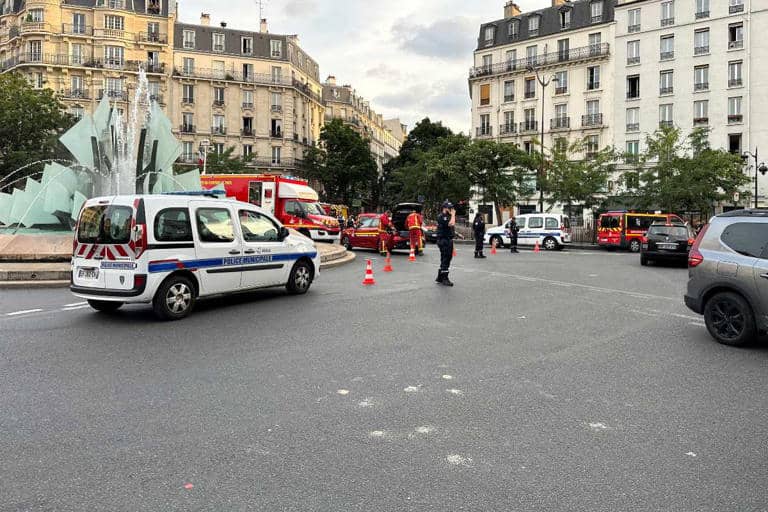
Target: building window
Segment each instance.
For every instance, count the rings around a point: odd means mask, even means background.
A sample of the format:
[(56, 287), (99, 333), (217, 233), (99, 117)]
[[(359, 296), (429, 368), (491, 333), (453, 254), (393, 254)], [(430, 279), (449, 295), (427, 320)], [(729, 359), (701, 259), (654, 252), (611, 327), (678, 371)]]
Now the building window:
[(224, 106), (225, 102), (225, 89), (221, 87), (214, 87), (214, 98), (213, 102), (214, 106)]
[(484, 114), (480, 116), (480, 125), (479, 130), (477, 134), (479, 136), (486, 136), (491, 135), (490, 116), (489, 114)]
[(536, 78), (526, 78), (524, 84), (524, 95), (525, 99), (535, 98), (536, 94)]
[(744, 8), (744, 1), (742, 0), (730, 0), (729, 5), (729, 13), (732, 14), (743, 12)]
[(663, 60), (674, 59), (674, 35), (667, 35), (661, 37), (660, 42), (660, 59)]
[(277, 146), (273, 146), (272, 149), (272, 164), (278, 165), (281, 164), (281, 147)]
[(224, 115), (217, 114), (213, 116), (213, 120), (212, 133), (222, 135), (226, 134), (225, 119)]
[(638, 75), (627, 76), (627, 99), (636, 99), (640, 97), (640, 76)]
[(193, 113), (186, 112), (182, 114), (182, 126), (181, 131), (184, 133), (194, 133), (194, 117)]
[(223, 80), (226, 78), (225, 69), (225, 61), (213, 60), (212, 63), (212, 69), (214, 78), (221, 80)]
[(569, 39), (562, 39), (557, 41), (558, 47), (558, 60), (561, 62), (568, 61), (570, 56), (569, 51)]
[(738, 49), (743, 48), (744, 43), (743, 40), (743, 23), (738, 23), (729, 25), (729, 36), (728, 49)]
[(243, 145), (243, 147), (242, 154), (243, 158), (251, 158), (253, 154), (253, 146), (251, 145)]
[(122, 16), (110, 15), (105, 15), (105, 19), (104, 24), (106, 29), (124, 31), (124, 19)]
[(42, 60), (42, 41), (38, 40), (33, 40), (28, 42), (28, 57), (30, 61), (34, 62), (38, 62)]
[(708, 100), (701, 100), (697, 101), (694, 101), (694, 114), (693, 125), (704, 125), (708, 124)]
[(254, 104), (253, 97), (253, 91), (251, 90), (243, 90), (242, 93), (242, 107), (245, 108), (253, 108), (253, 102)]
[(504, 123), (501, 127), (500, 134), (507, 134), (515, 132), (515, 111), (504, 111)]
[(559, 71), (555, 73), (555, 94), (566, 94), (568, 91), (568, 71)]
[(213, 146), (214, 153), (217, 155), (223, 155), (225, 151), (225, 144), (223, 143), (214, 143)]
[(673, 70), (665, 70), (660, 72), (660, 95), (672, 94), (674, 92), (673, 75)]
[(529, 155), (533, 153), (533, 145), (532, 141), (524, 141), (524, 151)]
[(537, 66), (537, 46), (534, 45), (526, 47), (526, 57), (528, 66)]
[(730, 97), (728, 100), (728, 123), (740, 123), (743, 121), (742, 108), (742, 97)]
[(696, 11), (695, 15), (696, 19), (707, 18), (710, 16), (710, 0), (696, 0)]
[(673, 104), (662, 104), (659, 108), (659, 113), (660, 127), (673, 127)]
[(540, 19), (538, 15), (533, 15), (528, 18), (528, 30), (529, 36), (534, 36), (538, 35), (539, 29), (539, 25)]
[(271, 40), (270, 42), (271, 54), (270, 52), (271, 57), (276, 58), (282, 58), (282, 40)]
[(110, 68), (122, 68), (124, 61), (124, 48), (116, 46), (104, 46), (105, 56), (105, 67)]
[(282, 112), (282, 93), (277, 92), (273, 92), (271, 95), (271, 108), (272, 112)]
[(555, 152), (566, 153), (568, 149), (568, 139), (561, 137), (557, 137), (554, 141), (554, 148)]
[(195, 157), (194, 152), (194, 143), (190, 141), (186, 141), (182, 143), (182, 161), (187, 162), (193, 162)]
[(482, 84), (480, 87), (480, 106), (485, 106), (490, 105), (490, 84)]
[(635, 40), (633, 41), (628, 41), (627, 46), (627, 65), (640, 64), (640, 40)]
[(242, 66), (242, 75), (243, 80), (248, 82), (252, 81), (252, 80), (254, 76), (254, 68), (253, 64), (248, 63), (244, 63)]
[(593, 0), (590, 6), (591, 20), (592, 23), (598, 23), (603, 21), (603, 0)]
[(595, 90), (600, 88), (600, 66), (593, 66), (587, 68), (587, 90)]
[(728, 134), (728, 145), (730, 153), (738, 155), (742, 155), (742, 134)]
[(709, 89), (709, 65), (704, 65), (700, 66), (696, 66), (694, 69), (694, 91), (703, 91)]
[(628, 10), (628, 32), (630, 33), (639, 32), (641, 28), (641, 10), (642, 9), (638, 8)]
[(274, 138), (282, 138), (282, 119), (271, 119), (271, 136)]
[(626, 132), (635, 132), (639, 131), (640, 127), (640, 109), (636, 107), (626, 109)]
[(666, 0), (661, 3), (661, 27), (669, 26), (674, 24), (674, 0)]
[(30, 74), (30, 79), (29, 81), (32, 87), (36, 89), (42, 89), (44, 84), (43, 75), (41, 72), (34, 72)]
[(728, 73), (728, 87), (738, 87), (743, 85), (742, 66), (743, 68), (742, 61), (733, 61), (729, 62)]
[(595, 33), (589, 34), (588, 38), (590, 51), (590, 56), (599, 56), (602, 51), (602, 42), (601, 33)]
[(586, 127), (597, 126), (601, 126), (603, 123), (602, 114), (600, 111), (600, 104), (599, 100), (588, 100), (586, 103), (586, 114), (583, 119), (582, 125)]
[(571, 24), (571, 9), (567, 8), (569, 9), (564, 9), (560, 11), (560, 25), (561, 29), (565, 30), (570, 28)]
[(586, 144), (586, 154), (587, 158), (592, 158), (596, 155), (599, 150), (599, 135), (590, 135), (585, 138)]
[(253, 55), (253, 37), (241, 37), (241, 49), (243, 55)]
[(225, 34), (219, 33), (214, 33), (212, 36), (213, 52), (225, 52)]
[(506, 53), (506, 63), (507, 63), (506, 67), (507, 71), (511, 71), (516, 69), (517, 63), (517, 50), (507, 50)]
[(640, 144), (639, 140), (628, 140), (626, 143), (626, 147), (625, 162), (630, 163), (634, 163), (638, 161)]
[(701, 55), (709, 53), (710, 50), (709, 37), (710, 34), (709, 29), (703, 29), (695, 31), (694, 36), (694, 55)]
[(482, 62), (483, 70), (489, 74), (492, 70), (493, 56), (491, 55), (484, 55), (482, 58)]
[(536, 112), (535, 108), (524, 109), (524, 131), (535, 131), (538, 129), (536, 117)]
[(484, 30), (484, 41), (486, 46), (489, 46), (493, 44), (495, 40), (495, 26), (490, 25), (492, 26), (486, 26)]
[(515, 81), (504, 81), (504, 102), (511, 102), (515, 100), (514, 90), (515, 90)]
[(551, 128), (555, 129), (558, 128), (569, 128), (569, 124), (568, 108), (567, 104), (563, 103), (564, 104), (555, 104), (555, 116)]
[(87, 29), (86, 28), (86, 18), (84, 14), (80, 13), (74, 13), (73, 16), (72, 34), (86, 34)]
[(508, 24), (508, 34), (510, 38), (514, 39), (519, 37), (519, 22), (516, 20), (513, 21)]
[(196, 35), (195, 31), (191, 30), (183, 30), (183, 49), (195, 49), (196, 43)]
[(184, 84), (183, 89), (182, 102), (188, 104), (194, 104), (194, 86), (189, 84)]
[(195, 64), (195, 59), (193, 58), (184, 57), (183, 60), (183, 74), (186, 75), (192, 75), (194, 74)]

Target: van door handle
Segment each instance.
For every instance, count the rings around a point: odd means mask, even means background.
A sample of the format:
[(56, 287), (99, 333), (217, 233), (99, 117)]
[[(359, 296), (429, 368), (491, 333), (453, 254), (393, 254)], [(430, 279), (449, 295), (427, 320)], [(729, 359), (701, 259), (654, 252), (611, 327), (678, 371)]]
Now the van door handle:
[(232, 250), (228, 252), (230, 253), (228, 254), (233, 255), (239, 255), (241, 251), (239, 250)]
[(768, 279), (768, 273), (764, 273), (759, 275), (761, 276), (759, 277), (766, 279)]
[(253, 249), (249, 249), (245, 251), (245, 254), (254, 254), (256, 251)]

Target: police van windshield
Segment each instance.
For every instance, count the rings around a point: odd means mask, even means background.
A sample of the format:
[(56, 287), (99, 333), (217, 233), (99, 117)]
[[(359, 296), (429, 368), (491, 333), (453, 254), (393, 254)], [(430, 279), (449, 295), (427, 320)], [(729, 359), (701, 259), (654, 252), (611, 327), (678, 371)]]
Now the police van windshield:
[(78, 242), (90, 244), (127, 244), (130, 240), (130, 231), (133, 211), (131, 207), (123, 206), (99, 205), (85, 208), (80, 217), (78, 231)]

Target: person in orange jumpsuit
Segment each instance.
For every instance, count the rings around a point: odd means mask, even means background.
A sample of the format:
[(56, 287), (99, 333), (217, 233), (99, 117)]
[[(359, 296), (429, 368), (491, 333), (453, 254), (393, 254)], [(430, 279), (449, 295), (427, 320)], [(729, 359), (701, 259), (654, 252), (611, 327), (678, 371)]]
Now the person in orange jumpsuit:
[(423, 255), (423, 234), (422, 230), (423, 220), (421, 215), (417, 212), (413, 210), (406, 219), (406, 226), (409, 231), (409, 237), (410, 245), (419, 255)]
[(381, 255), (386, 255), (389, 250), (389, 233), (391, 229), (391, 212), (388, 210), (380, 216), (379, 223), (379, 234), (380, 246), (379, 248)]

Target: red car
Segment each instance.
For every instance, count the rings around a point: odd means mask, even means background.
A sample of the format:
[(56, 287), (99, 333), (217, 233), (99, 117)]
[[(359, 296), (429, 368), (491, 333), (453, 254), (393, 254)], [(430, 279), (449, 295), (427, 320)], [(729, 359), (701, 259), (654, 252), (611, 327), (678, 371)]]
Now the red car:
[[(357, 219), (356, 227), (348, 228), (342, 231), (341, 240), (341, 244), (348, 249), (359, 248), (378, 250), (380, 245), (379, 226), (379, 222), (380, 214), (370, 213), (366, 214), (360, 214)], [(409, 249), (409, 238), (401, 236), (400, 231), (388, 236), (389, 240), (388, 247), (390, 251), (397, 249)]]

